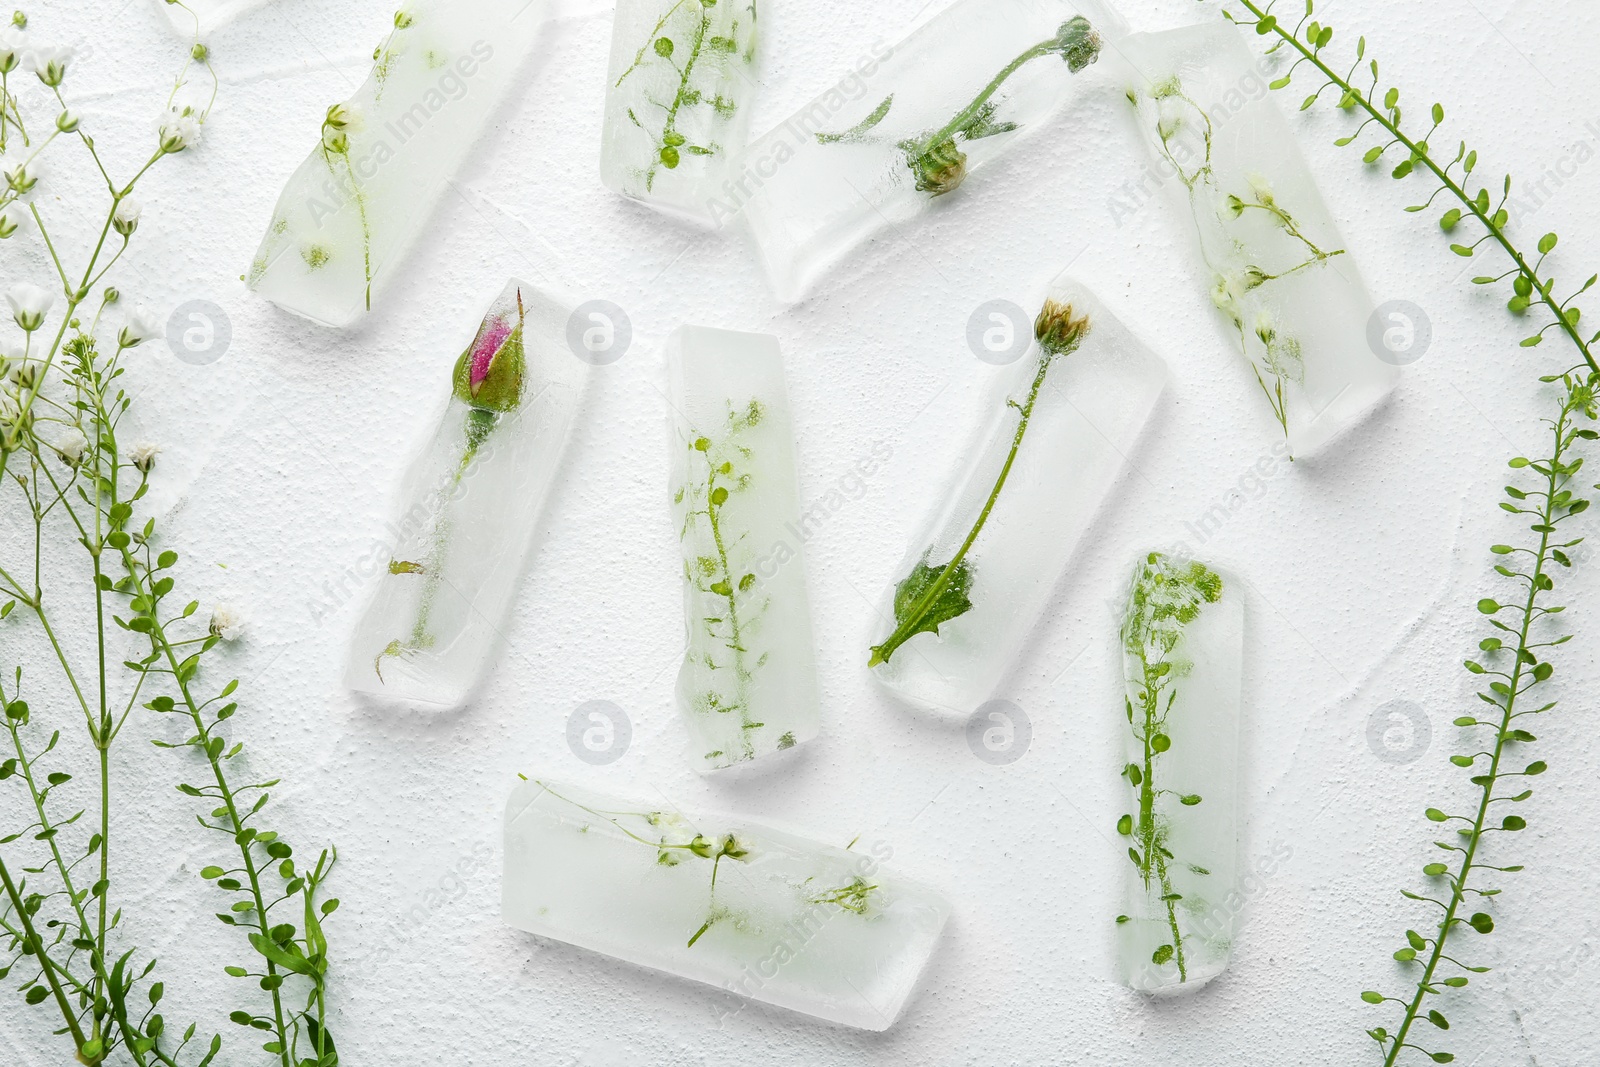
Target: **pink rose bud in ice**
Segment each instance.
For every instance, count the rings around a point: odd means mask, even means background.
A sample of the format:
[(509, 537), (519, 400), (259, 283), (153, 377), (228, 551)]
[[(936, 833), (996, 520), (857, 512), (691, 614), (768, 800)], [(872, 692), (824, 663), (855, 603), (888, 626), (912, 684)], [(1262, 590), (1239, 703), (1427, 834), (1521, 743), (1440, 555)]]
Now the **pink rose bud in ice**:
[(524, 311), (520, 291), (513, 282), (497, 301), (484, 320), (474, 340), (457, 362), (454, 373), (454, 394), (463, 402), (477, 409), (496, 412), (508, 412), (516, 409), (520, 404), (525, 365), (524, 338)]

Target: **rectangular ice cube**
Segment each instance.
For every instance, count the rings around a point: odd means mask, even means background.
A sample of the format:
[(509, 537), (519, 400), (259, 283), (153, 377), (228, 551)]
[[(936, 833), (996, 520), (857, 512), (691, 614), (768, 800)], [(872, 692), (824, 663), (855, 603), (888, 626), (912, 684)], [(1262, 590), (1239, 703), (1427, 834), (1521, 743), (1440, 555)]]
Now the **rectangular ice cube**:
[(930, 210), (951, 210), (976, 188), (957, 190), (972, 174), (1048, 118), (1078, 90), (1078, 73), (1098, 59), (1104, 29), (1117, 23), (1092, 0), (959, 0), (892, 48), (877, 47), (823, 95), (735, 157), (710, 209), (714, 223), (742, 219), (778, 298), (796, 301), (844, 254), (882, 228), (905, 223)]
[(1152, 552), (1137, 565), (1120, 634), (1124, 662), (1127, 759), (1122, 776), (1131, 790), (1130, 809), (1117, 828), (1128, 849), (1126, 913), (1117, 918), (1122, 975), (1128, 986), (1151, 994), (1197, 988), (1221, 973), (1228, 965), (1237, 913), (1242, 903), (1237, 878), (1238, 757), (1244, 618), (1243, 604), (1230, 579), (1199, 562)]
[(493, 660), (588, 381), (588, 364), (569, 349), (566, 332), (570, 308), (535, 288), (513, 280), (492, 305), (474, 339), (453, 366), (451, 396), (443, 418), (404, 477), (398, 522), (389, 528), (388, 555), (378, 572), (375, 591), (353, 634), (344, 682), (351, 689), (392, 702), (459, 707)]
[(617, 0), (614, 23), (601, 156), (601, 177), (608, 188), (667, 212), (697, 221), (710, 222), (709, 201), (722, 183), (729, 153), (745, 146), (751, 99), (756, 89), (757, 0)]
[[(1125, 467), (1166, 383), (1166, 367), (1089, 290), (1064, 274), (1055, 279), (1033, 328), (1035, 340), (998, 382), (1004, 393), (993, 401), (994, 418), (973, 442), (952, 489), (941, 497), (886, 594), (869, 665), (875, 678), (902, 698), (931, 709), (967, 714), (995, 694), (1102, 504)], [(1017, 336), (1027, 337), (1026, 320), (1015, 324)]]
[[(1160, 33), (1130, 35), (1117, 46), (1130, 68), (1128, 93), (1142, 134), (1171, 197), (1194, 222), (1204, 279), (1232, 345), (1248, 363), (1269, 409), (1295, 456), (1309, 456), (1364, 416), (1392, 390), (1407, 356), (1374, 339), (1371, 325), (1379, 320), (1371, 297), (1257, 63), (1234, 26), (1218, 23)], [(1385, 321), (1375, 333), (1380, 340), (1390, 324)]]
[(546, 0), (417, 0), (395, 15), (391, 33), (378, 48), (371, 75), (350, 99), (327, 110), (314, 150), (290, 177), (247, 276), (249, 286), (282, 308), (327, 326), (346, 326), (361, 317), (397, 268), (503, 99), (519, 84), (518, 74), (534, 44), (545, 18)]
[(672, 412), (672, 503), (682, 552), (688, 648), (677, 682), (677, 703), (691, 738), (691, 757), (702, 771), (726, 768), (802, 744), (819, 734), (819, 701), (803, 552), (793, 432), (778, 341), (770, 336), (683, 325), (668, 338), (668, 358)]
[(859, 853), (730, 817), (689, 815), (654, 804), (632, 803), (554, 782), (526, 781), (515, 789), (506, 807), (502, 919), (511, 926), (843, 1025), (882, 1032), (895, 1022), (913, 992), (945, 926), (949, 908), (935, 892), (883, 869), (887, 846)]

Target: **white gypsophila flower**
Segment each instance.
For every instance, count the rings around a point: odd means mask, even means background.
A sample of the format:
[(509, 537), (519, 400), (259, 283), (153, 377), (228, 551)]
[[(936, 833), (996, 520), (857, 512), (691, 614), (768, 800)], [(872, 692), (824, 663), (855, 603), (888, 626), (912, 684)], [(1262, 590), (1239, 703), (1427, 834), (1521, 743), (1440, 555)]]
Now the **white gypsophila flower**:
[(124, 236), (129, 236), (137, 229), (142, 213), (142, 205), (136, 200), (130, 197), (126, 197), (118, 202), (113, 214), (113, 226), (118, 233)]
[(1158, 115), (1158, 129), (1160, 137), (1164, 140), (1169, 140), (1183, 127), (1185, 118), (1185, 106), (1183, 101), (1170, 97), (1160, 98), (1157, 105)]
[(28, 214), (20, 205), (14, 203), (0, 210), (0, 239), (5, 239), (13, 236), (25, 229), (30, 218)]
[(1259, 312), (1255, 318), (1254, 331), (1264, 344), (1271, 345), (1276, 336), (1276, 323), (1274, 317), (1269, 311), (1264, 310)]
[(43, 168), (32, 150), (18, 146), (0, 156), (0, 175), (11, 192), (15, 194), (16, 199), (25, 203), (31, 201), (43, 173)]
[(73, 55), (73, 49), (65, 46), (38, 46), (29, 50), (25, 59), (26, 64), (40, 79), (46, 85), (52, 88), (58, 87), (64, 79), (67, 67)]
[(12, 285), (6, 292), (6, 298), (12, 309), (15, 320), (26, 332), (33, 332), (41, 326), (45, 315), (53, 304), (54, 294), (30, 283), (23, 282)]
[(158, 122), (158, 134), (161, 148), (169, 154), (180, 152), (198, 143), (201, 136), (202, 114), (190, 105), (172, 107)]
[(161, 329), (160, 323), (157, 317), (145, 307), (141, 305), (131, 311), (118, 337), (118, 343), (121, 348), (132, 348), (158, 335)]
[(0, 30), (0, 73), (8, 74), (20, 67), (28, 48), (27, 35), (23, 30), (13, 25), (9, 25)]
[(209, 626), (209, 631), (212, 635), (229, 642), (237, 641), (243, 634), (244, 618), (230, 606), (219, 604), (214, 607)]
[(149, 473), (154, 466), (155, 460), (161, 449), (153, 443), (147, 442), (141, 442), (136, 444), (129, 454), (129, 460), (140, 473)]
[(69, 431), (52, 446), (63, 462), (70, 466), (75, 467), (81, 462), (84, 452), (88, 446), (88, 441), (82, 432), (74, 428)]
[(1244, 295), (1244, 287), (1238, 276), (1229, 274), (1216, 276), (1211, 294), (1214, 304), (1233, 319), (1236, 324), (1242, 322), (1242, 312), (1240, 303)]
[(65, 109), (58, 115), (55, 124), (58, 130), (64, 133), (72, 133), (77, 131), (81, 123), (80, 116), (69, 109)]

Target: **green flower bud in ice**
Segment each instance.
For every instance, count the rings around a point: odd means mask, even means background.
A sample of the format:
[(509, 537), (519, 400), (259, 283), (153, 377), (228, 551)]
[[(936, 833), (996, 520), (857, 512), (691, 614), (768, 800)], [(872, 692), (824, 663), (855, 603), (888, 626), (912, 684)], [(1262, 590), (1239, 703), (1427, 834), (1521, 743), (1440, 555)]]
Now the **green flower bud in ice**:
[(520, 405), (525, 366), (524, 335), (524, 310), (520, 290), (515, 290), (515, 320), (508, 299), (504, 294), (483, 321), (473, 343), (461, 354), (454, 371), (454, 395), (475, 409), (493, 412), (514, 411)]
[(204, 63), (208, 61), (209, 55), (209, 49), (205, 44), (197, 42), (191, 48), (191, 56), (194, 61)]
[(911, 169), (916, 178), (916, 190), (938, 196), (952, 192), (962, 184), (967, 174), (967, 155), (956, 146), (955, 139), (951, 138), (934, 145), (921, 155), (912, 160)]
[(1087, 316), (1075, 316), (1074, 310), (1070, 304), (1062, 304), (1054, 300), (1047, 299), (1035, 321), (1035, 336), (1041, 348), (1052, 356), (1064, 355), (1075, 350), (1089, 331), (1090, 322)]
[(1079, 15), (1062, 24), (1058, 31), (1053, 49), (1062, 55), (1072, 73), (1077, 73), (1097, 61), (1102, 47), (1102, 40), (1086, 18)]

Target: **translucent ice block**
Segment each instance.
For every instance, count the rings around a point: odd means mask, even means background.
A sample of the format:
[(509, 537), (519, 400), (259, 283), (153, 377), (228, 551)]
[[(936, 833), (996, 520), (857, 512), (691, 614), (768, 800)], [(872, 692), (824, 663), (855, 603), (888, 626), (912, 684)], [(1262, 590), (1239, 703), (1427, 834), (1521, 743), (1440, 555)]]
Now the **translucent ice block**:
[(744, 147), (755, 74), (757, 39), (756, 0), (617, 0), (601, 156), (601, 176), (608, 188), (671, 213), (699, 221), (710, 221), (709, 200), (720, 192), (729, 152)]
[(373, 297), (395, 271), (503, 98), (517, 85), (517, 76), (541, 28), (547, 0), (416, 0), (395, 16), (393, 31), (378, 48), (370, 77), (349, 100), (329, 108), (310, 156), (293, 174), (279, 199), (248, 276), (248, 285), (279, 306), (329, 327), (349, 325), (370, 309)]
[(725, 768), (804, 743), (819, 733), (818, 694), (803, 554), (792, 426), (777, 339), (767, 336), (684, 325), (667, 342), (673, 429), (672, 500), (682, 550), (688, 649), (677, 682), (677, 703), (691, 735), (691, 756), (702, 771)]
[(1152, 553), (1137, 566), (1120, 635), (1123, 648), (1128, 757), (1122, 775), (1131, 790), (1131, 812), (1122, 816), (1117, 829), (1128, 845), (1127, 912), (1116, 920), (1124, 981), (1135, 989), (1156, 993), (1199, 987), (1222, 972), (1228, 963), (1240, 898), (1237, 880), (1237, 778), (1244, 617), (1242, 603), (1228, 580), (1199, 562)]
[(1164, 387), (1167, 369), (1085, 288), (1063, 274), (1054, 281), (1036, 324), (1036, 341), (1001, 381), (1005, 396), (994, 399), (995, 417), (969, 448), (965, 467), (912, 546), (881, 606), (880, 643), (872, 648), (869, 664), (876, 679), (906, 700), (937, 710), (967, 714), (993, 695), (1043, 611), (1054, 588), (1124, 467)]
[(880, 868), (888, 849), (854, 852), (740, 820), (658, 810), (559, 784), (531, 781), (518, 785), (506, 807), (502, 918), (508, 925), (844, 1025), (882, 1032), (894, 1023), (911, 995), (947, 921), (948, 907), (934, 892)]
[(1253, 370), (1274, 420), (1280, 424), (1294, 456), (1310, 455), (1366, 414), (1395, 386), (1398, 369), (1377, 355), (1368, 340), (1368, 325), (1375, 308), (1362, 277), (1250, 52), (1232, 25), (1217, 24), (1127, 37), (1117, 48), (1133, 69), (1128, 90), (1142, 135), (1154, 154), (1162, 179), (1196, 224), (1204, 279), (1231, 339)]
[(351, 689), (401, 703), (453, 707), (461, 704), (492, 661), (586, 386), (588, 365), (571, 352), (565, 336), (570, 309), (532, 287), (513, 281), (490, 309), (472, 343), (455, 363), (451, 398), (443, 420), (405, 476), (391, 555), (379, 574), (377, 588), (355, 630), (344, 681)]
[(973, 173), (1050, 116), (1077, 90), (1079, 72), (1097, 60), (1109, 19), (1084, 0), (960, 0), (892, 48), (878, 48), (817, 100), (733, 158), (725, 183), (709, 208), (716, 223), (742, 217), (778, 298), (797, 301), (839, 257), (883, 227), (905, 223), (938, 205), (947, 210), (975, 188), (951, 196)]

